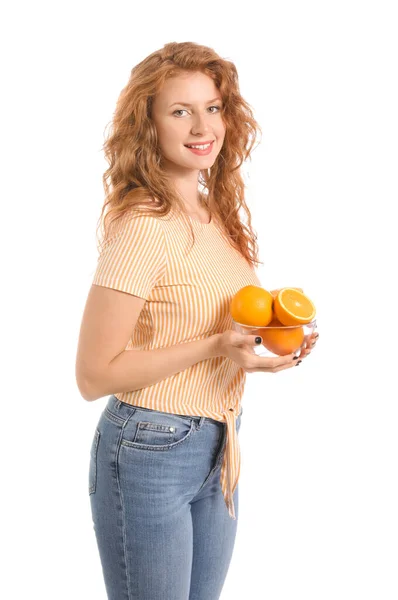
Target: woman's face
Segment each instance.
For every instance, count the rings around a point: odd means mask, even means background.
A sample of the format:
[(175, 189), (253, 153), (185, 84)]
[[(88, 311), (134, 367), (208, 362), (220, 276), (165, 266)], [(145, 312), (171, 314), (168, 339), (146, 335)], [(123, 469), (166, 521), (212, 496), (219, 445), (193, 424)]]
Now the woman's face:
[[(176, 76), (167, 80), (161, 91), (155, 96), (152, 107), (152, 117), (157, 131), (160, 149), (166, 169), (171, 171), (180, 173), (186, 170), (194, 170), (198, 172), (210, 168), (214, 163), (222, 147), (225, 135), (225, 127), (221, 114), (222, 103), (219, 91), (211, 78), (200, 72)], [(206, 142), (213, 142), (205, 154), (199, 155), (187, 148), (188, 144), (200, 145)]]

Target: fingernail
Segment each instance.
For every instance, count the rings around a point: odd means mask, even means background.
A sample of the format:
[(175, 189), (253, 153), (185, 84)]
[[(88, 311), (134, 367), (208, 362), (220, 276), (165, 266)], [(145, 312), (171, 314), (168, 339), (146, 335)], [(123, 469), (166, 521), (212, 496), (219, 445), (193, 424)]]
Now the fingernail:
[(294, 360), (298, 360), (299, 356), (296, 356), (292, 359)]
[(255, 338), (255, 343), (257, 344), (261, 344), (262, 342), (262, 338), (259, 336)]
[(295, 366), (298, 366), (302, 361), (303, 360), (299, 360), (296, 364)]

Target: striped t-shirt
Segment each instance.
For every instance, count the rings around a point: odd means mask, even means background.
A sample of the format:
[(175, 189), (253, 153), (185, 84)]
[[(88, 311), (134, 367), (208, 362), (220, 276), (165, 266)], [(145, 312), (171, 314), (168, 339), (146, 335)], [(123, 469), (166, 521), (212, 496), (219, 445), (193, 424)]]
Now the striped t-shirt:
[[(146, 300), (125, 350), (136, 349), (146, 351), (200, 340), (232, 328), (232, 318), (229, 311), (231, 299), (238, 290), (247, 285), (261, 285), (255, 271), (232, 245), (213, 216), (207, 225), (189, 216), (196, 238), (193, 247), (190, 229), (183, 216), (172, 207), (171, 213), (163, 217), (135, 213), (121, 218), (102, 249), (92, 283), (132, 294)], [(236, 419), (240, 413), (246, 373), (238, 364), (226, 357), (219, 356), (201, 361), (184, 370), (153, 385), (133, 391), (113, 394), (121, 401), (140, 407), (183, 415), (208, 417), (226, 423), (227, 432), (225, 449), (220, 478), (221, 487), (230, 516), (236, 520), (233, 497), (240, 475), (240, 451), (236, 426)]]

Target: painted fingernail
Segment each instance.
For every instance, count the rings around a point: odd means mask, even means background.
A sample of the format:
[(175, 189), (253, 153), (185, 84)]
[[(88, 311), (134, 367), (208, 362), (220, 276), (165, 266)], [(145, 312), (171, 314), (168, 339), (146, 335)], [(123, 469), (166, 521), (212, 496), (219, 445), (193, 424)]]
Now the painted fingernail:
[(295, 366), (297, 366), (302, 362), (300, 359), (296, 364)]
[(292, 359), (294, 360), (298, 360), (299, 356), (296, 356)]

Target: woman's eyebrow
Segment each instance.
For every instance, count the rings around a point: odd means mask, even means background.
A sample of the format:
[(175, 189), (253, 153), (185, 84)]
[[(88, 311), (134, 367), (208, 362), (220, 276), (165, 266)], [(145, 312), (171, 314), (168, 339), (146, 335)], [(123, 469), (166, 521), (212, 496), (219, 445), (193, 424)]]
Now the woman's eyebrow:
[[(177, 104), (182, 105), (188, 107), (192, 106), (191, 104), (182, 102), (176, 102), (169, 106), (170, 107), (171, 107)], [(208, 101), (207, 103), (209, 103), (219, 100), (217, 101), (221, 101), (221, 98), (217, 97), (213, 99)]]

